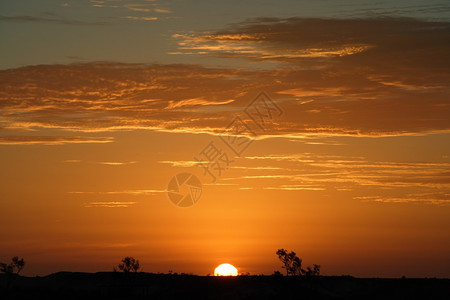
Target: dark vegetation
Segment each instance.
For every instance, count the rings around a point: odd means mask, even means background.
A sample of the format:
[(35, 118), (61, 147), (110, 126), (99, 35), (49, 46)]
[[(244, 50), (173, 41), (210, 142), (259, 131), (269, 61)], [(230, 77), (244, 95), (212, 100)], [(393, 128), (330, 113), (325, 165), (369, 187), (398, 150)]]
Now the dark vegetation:
[[(22, 260), (15, 259), (9, 264), (1, 264), (0, 285), (0, 299), (370, 299), (450, 299), (450, 279), (405, 279), (356, 278), (349, 276), (319, 276), (320, 266), (315, 272), (315, 265), (305, 270), (301, 268), (301, 261), (295, 253), (280, 249), (277, 254), (282, 262), (288, 276), (283, 276), (278, 270), (272, 276), (254, 275), (243, 275), (235, 277), (224, 277), (202, 276), (183, 274), (155, 274), (142, 272), (139, 261), (131, 257), (125, 257), (113, 272), (84, 273), (74, 272), (60, 272), (45, 276), (27, 277), (17, 275), (26, 263)], [(7, 285), (8, 278), (13, 278), (12, 284)]]
[(8, 274), (12, 274), (14, 273), (19, 274), (22, 269), (24, 268), (25, 264), (25, 262), (23, 258), (19, 259), (18, 256), (16, 256), (12, 258), (10, 263), (9, 264), (5, 263), (0, 263), (0, 272), (2, 272)]
[(125, 273), (133, 272), (137, 272), (140, 268), (140, 262), (132, 257), (125, 257), (122, 261), (118, 266), (113, 268), (113, 271), (116, 272), (119, 270)]
[(130, 273), (132, 280), (122, 277), (128, 274), (110, 272), (88, 273), (59, 272), (43, 277), (16, 277), (12, 286), (7, 291), (4, 287), (5, 274), (0, 274), (0, 299), (446, 299), (450, 299), (450, 279), (384, 279), (354, 278), (350, 276), (303, 276), (255, 276), (219, 277), (207, 276), (158, 274), (142, 273)]
[[(320, 265), (314, 264), (312, 267), (308, 266), (305, 271), (302, 267), (302, 260), (293, 251), (289, 252), (284, 249), (279, 249), (276, 253), (278, 257), (283, 264), (282, 268), (286, 269), (286, 275), (299, 276), (305, 275), (308, 276), (316, 276), (320, 275)], [(276, 271), (273, 275), (281, 275), (281, 273)]]
[[(23, 258), (19, 259), (19, 258), (20, 257), (16, 256), (12, 258), (10, 263), (6, 263), (0, 262), (0, 272), (4, 273), (3, 280), (4, 281), (3, 286), (4, 287), (7, 292), (11, 287), (15, 278), (19, 277), (19, 275), (20, 271), (24, 268), (25, 264), (25, 262)], [(0, 293), (0, 297), (2, 294), (4, 293)]]

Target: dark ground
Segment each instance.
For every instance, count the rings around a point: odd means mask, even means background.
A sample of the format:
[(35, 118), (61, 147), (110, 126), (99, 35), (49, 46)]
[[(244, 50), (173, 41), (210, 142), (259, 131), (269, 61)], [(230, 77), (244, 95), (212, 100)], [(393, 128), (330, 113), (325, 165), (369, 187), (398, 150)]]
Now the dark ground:
[(60, 272), (42, 277), (29, 277), (0, 275), (0, 299), (446, 299), (450, 299), (450, 279), (385, 279), (355, 278), (348, 276), (289, 277), (273, 276), (210, 277), (204, 276), (154, 274), (144, 273), (129, 274), (106, 272), (86, 273)]

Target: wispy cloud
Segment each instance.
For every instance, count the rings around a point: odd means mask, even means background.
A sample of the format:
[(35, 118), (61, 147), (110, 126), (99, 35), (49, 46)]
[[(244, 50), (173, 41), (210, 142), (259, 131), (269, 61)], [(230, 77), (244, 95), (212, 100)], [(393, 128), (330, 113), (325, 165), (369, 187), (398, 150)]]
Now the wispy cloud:
[(116, 166), (120, 166), (134, 164), (137, 162), (135, 161), (122, 162), (108, 161), (101, 161), (103, 162), (99, 162), (97, 163), (103, 165)]
[(220, 33), (200, 35), (190, 34), (174, 34), (172, 37), (178, 40), (179, 49), (184, 51), (187, 50), (191, 54), (213, 54), (221, 56), (236, 56), (240, 55), (250, 59), (273, 60), (313, 58), (341, 57), (356, 54), (370, 49), (371, 45), (359, 44), (348, 44), (328, 46), (312, 46), (309, 48), (297, 48), (281, 47), (277, 48), (273, 47), (263, 47), (270, 41), (271, 33), (239, 33), (228, 33), (222, 34)]
[(283, 185), (276, 187), (264, 187), (263, 189), (273, 190), (277, 190), (296, 191), (322, 191), (326, 189), (324, 187), (307, 185), (300, 185), (296, 184), (298, 185)]
[(195, 166), (201, 164), (197, 161), (188, 161), (180, 160), (178, 161), (157, 161), (160, 163), (165, 164), (169, 164), (174, 167), (190, 167)]
[(62, 162), (69, 163), (84, 163), (97, 164), (111, 166), (120, 166), (136, 164), (138, 162), (136, 161), (86, 161), (75, 159), (67, 159), (69, 160), (65, 160)]
[(38, 144), (45, 145), (61, 145), (66, 144), (89, 143), (109, 143), (114, 141), (114, 138), (110, 137), (99, 137), (77, 136), (0, 136), (0, 145), (34, 145)]
[(17, 16), (10, 16), (0, 15), (0, 22), (14, 22), (35, 23), (45, 23), (65, 25), (106, 25), (111, 23), (109, 22), (94, 22), (86, 21), (71, 19), (52, 14), (54, 17), (42, 17), (25, 15)]
[(72, 194), (89, 194), (108, 195), (124, 194), (129, 195), (151, 195), (159, 193), (163, 193), (167, 192), (167, 190), (155, 189), (140, 189), (136, 190), (131, 190), (111, 191), (71, 191), (67, 193)]
[(81, 162), (81, 160), (69, 159), (70, 160), (65, 160), (62, 162), (71, 163), (77, 163)]
[(172, 11), (168, 9), (158, 8), (156, 8), (152, 11), (159, 13), (172, 13)]
[[(405, 135), (431, 132), (423, 129), (430, 126), (447, 127), (448, 118), (437, 111), (437, 106), (448, 114), (449, 105), (444, 100), (449, 91), (448, 69), (442, 66), (450, 46), (445, 41), (449, 34), (449, 22), (430, 22), (406, 18), (384, 18), (358, 19), (311, 19), (291, 18), (287, 19), (267, 18), (251, 20), (233, 25), (226, 29), (191, 33), (178, 33), (173, 36), (179, 45), (179, 54), (186, 53), (231, 58), (242, 58), (254, 61), (272, 61), (283, 63), (278, 67), (283, 72), (273, 72), (279, 87), (275, 92), (283, 96), (285, 110), (303, 122), (299, 123), (292, 118), (288, 121), (296, 124), (299, 134), (318, 135), (322, 134), (370, 136)], [(289, 113), (284, 116), (285, 121), (291, 117)], [(319, 120), (325, 126), (317, 126)]]
[(112, 201), (103, 202), (99, 201), (101, 202), (89, 202), (84, 204), (84, 207), (89, 208), (97, 207), (108, 208), (127, 208), (131, 206), (136, 204), (138, 202), (129, 202), (131, 201), (126, 202)]
[[(130, 0), (126, 1), (89, 1), (89, 5), (94, 8), (104, 10), (113, 9), (119, 13), (124, 14), (118, 18), (127, 19), (138, 21), (154, 21), (160, 19), (154, 14), (167, 14), (172, 12), (168, 7), (168, 3), (161, 3), (158, 1), (139, 1)], [(131, 12), (137, 15), (129, 15), (130, 11)]]
[[(160, 65), (100, 63), (27, 67), (0, 71), (0, 132), (8, 130), (25, 131), (53, 128), (69, 131), (92, 132), (144, 129), (167, 132), (220, 134), (236, 113), (242, 112), (246, 106), (261, 90), (265, 90), (286, 112), (281, 119), (269, 126), (259, 135), (259, 139), (278, 137), (290, 139), (318, 138), (336, 136), (376, 137), (441, 133), (450, 131), (448, 96), (450, 89), (448, 79), (450, 72), (445, 63), (450, 47), (446, 42), (450, 28), (446, 22), (430, 22), (401, 18), (350, 20), (293, 19), (259, 19), (237, 24), (229, 29), (193, 34), (187, 41), (184, 33), (177, 37), (181, 47), (189, 48), (193, 45), (218, 48), (198, 50), (213, 55), (264, 61), (270, 59), (280, 63), (278, 68), (273, 70), (245, 70), (237, 68), (209, 68), (191, 65)], [(298, 53), (293, 56), (292, 51), (309, 51), (307, 56)], [(260, 51), (271, 52), (270, 58)], [(322, 143), (318, 139), (309, 143)], [(28, 78), (25, 85), (22, 78)]]
[(154, 21), (158, 20), (158, 17), (153, 17), (137, 16), (126, 16), (124, 17), (123, 18), (134, 20), (141, 21)]
[[(225, 57), (241, 57), (250, 59), (283, 61), (291, 63), (308, 63), (312, 58), (315, 63), (323, 64), (323, 58), (335, 59), (338, 63), (349, 56), (355, 56), (355, 60), (364, 59), (364, 56), (384, 55), (389, 51), (396, 52), (401, 50), (394, 47), (401, 48), (411, 46), (424, 49), (430, 46), (409, 44), (420, 38), (426, 38), (429, 43), (438, 43), (445, 47), (444, 43), (439, 42), (439, 36), (444, 37), (447, 33), (448, 28), (446, 23), (432, 22), (427, 22), (406, 18), (383, 17), (385, 18), (343, 19), (293, 18), (284, 19), (272, 18), (261, 18), (234, 24), (228, 29), (185, 34), (179, 33), (172, 36), (178, 41), (180, 50), (196, 51), (200, 54), (210, 54)], [(409, 52), (408, 55), (418, 55), (418, 53)], [(436, 36), (430, 37), (431, 32)], [(393, 58), (384, 57), (384, 60)]]
[[(398, 162), (369, 160), (364, 157), (356, 157), (309, 153), (293, 154), (278, 154), (255, 156), (248, 156), (240, 160), (240, 168), (247, 170), (245, 174), (235, 174), (221, 179), (225, 182), (238, 183), (241, 189), (260, 189), (287, 191), (318, 191), (332, 190), (346, 193), (350, 192), (358, 194), (362, 191), (385, 191), (383, 196), (369, 196), (365, 195), (353, 196), (356, 200), (392, 203), (397, 202), (409, 202), (435, 204), (444, 204), (449, 202), (450, 188), (450, 162)], [(271, 168), (275, 165), (279, 168)]]
[(149, 4), (141, 3), (131, 3), (123, 5), (123, 7), (133, 11), (148, 12), (152, 11), (150, 10), (152, 9), (148, 8), (149, 6)]
[(185, 99), (176, 102), (172, 101), (170, 101), (169, 105), (165, 108), (170, 109), (171, 109), (188, 106), (201, 106), (218, 105), (222, 105), (234, 102), (235, 100), (231, 99), (222, 101), (209, 101), (205, 99), (202, 97), (199, 98)]
[(119, 191), (105, 192), (105, 194), (121, 194), (138, 195), (151, 195), (157, 193), (164, 193), (168, 191), (166, 190), (149, 189), (145, 189), (143, 190), (129, 190)]
[(405, 195), (395, 197), (389, 196), (361, 196), (355, 197), (353, 198), (365, 202), (393, 203), (407, 204), (409, 203), (418, 204), (422, 204), (445, 205), (450, 205), (450, 193), (442, 192), (436, 192), (434, 193), (417, 193), (413, 194), (409, 193)]
[[(212, 69), (186, 65), (126, 65), (105, 63), (101, 64), (82, 64), (63, 66), (39, 66), (0, 71), (0, 117), (0, 130), (35, 131), (41, 128), (63, 129), (69, 131), (94, 132), (143, 129), (157, 131), (220, 134), (236, 112), (242, 111), (263, 86), (287, 113), (278, 121), (277, 126), (270, 127), (258, 138), (280, 137), (291, 139), (319, 136), (349, 135), (354, 136), (380, 136), (425, 134), (450, 130), (447, 116), (450, 112), (445, 96), (449, 88), (441, 88), (430, 91), (400, 89), (375, 82), (372, 77), (366, 81), (362, 80), (363, 76), (349, 78), (345, 75), (338, 75), (325, 81), (320, 78), (328, 72), (286, 70), (282, 72), (272, 71), (246, 71), (230, 69)], [(332, 87), (342, 80), (343, 76), (351, 86)], [(147, 72), (161, 74), (149, 81), (146, 76)], [(19, 78), (27, 78), (28, 83), (23, 85)], [(122, 81), (124, 73), (130, 80)], [(409, 112), (401, 115), (396, 111)], [(291, 88), (299, 84), (304, 87)], [(275, 76), (280, 82), (272, 80)], [(193, 111), (196, 117), (192, 118)]]

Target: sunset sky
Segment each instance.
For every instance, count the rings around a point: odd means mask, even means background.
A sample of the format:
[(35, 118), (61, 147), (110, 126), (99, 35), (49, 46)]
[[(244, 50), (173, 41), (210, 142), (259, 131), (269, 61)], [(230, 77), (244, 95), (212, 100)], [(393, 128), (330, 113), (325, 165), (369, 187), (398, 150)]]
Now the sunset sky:
[[(320, 263), (323, 275), (350, 275), (364, 277), (450, 277), (450, 3), (446, 1), (423, 1), (207, 0), (117, 0), (67, 1), (0, 0), (0, 263), (18, 255), (27, 261), (23, 275), (44, 275), (59, 271), (110, 271), (126, 255), (139, 259), (145, 272), (181, 272), (206, 275), (223, 263), (233, 264), (240, 273), (270, 274), (282, 268), (275, 253), (279, 247), (295, 251), (306, 266)], [(170, 201), (167, 191), (171, 178), (180, 173), (193, 173), (203, 185), (200, 199), (190, 207), (178, 207)], [(212, 146), (221, 153), (216, 164), (205, 162), (205, 152)], [(236, 155), (229, 143), (233, 137), (245, 147)], [(268, 105), (262, 115), (255, 115), (256, 103)], [(230, 135), (238, 122), (245, 131)]]

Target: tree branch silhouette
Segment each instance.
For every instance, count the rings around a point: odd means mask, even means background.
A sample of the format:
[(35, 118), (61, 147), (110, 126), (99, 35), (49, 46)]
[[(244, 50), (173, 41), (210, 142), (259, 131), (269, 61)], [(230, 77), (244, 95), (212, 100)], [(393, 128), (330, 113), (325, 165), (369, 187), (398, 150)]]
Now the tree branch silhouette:
[(294, 251), (290, 251), (283, 249), (278, 249), (276, 253), (278, 257), (283, 264), (282, 268), (286, 269), (286, 276), (299, 276), (303, 275), (310, 276), (316, 276), (320, 275), (320, 265), (314, 264), (313, 263), (313, 267), (308, 266), (306, 270), (302, 268), (302, 259), (298, 257)]

